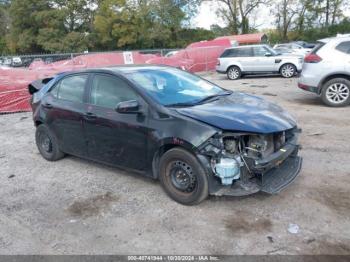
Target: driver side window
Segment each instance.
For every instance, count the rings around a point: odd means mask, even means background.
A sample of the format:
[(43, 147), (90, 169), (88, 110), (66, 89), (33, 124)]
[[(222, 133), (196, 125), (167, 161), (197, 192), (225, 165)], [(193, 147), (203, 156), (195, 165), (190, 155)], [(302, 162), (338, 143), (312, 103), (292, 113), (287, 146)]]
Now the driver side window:
[(254, 52), (254, 56), (259, 57), (263, 57), (268, 53), (269, 53), (267, 49), (265, 47), (259, 46), (260, 47), (255, 47), (253, 48)]
[(115, 109), (118, 103), (126, 101), (134, 100), (138, 100), (138, 95), (131, 89), (129, 85), (122, 80), (116, 77), (105, 75), (95, 75), (93, 81), (92, 86), (90, 103), (99, 106), (108, 108)]

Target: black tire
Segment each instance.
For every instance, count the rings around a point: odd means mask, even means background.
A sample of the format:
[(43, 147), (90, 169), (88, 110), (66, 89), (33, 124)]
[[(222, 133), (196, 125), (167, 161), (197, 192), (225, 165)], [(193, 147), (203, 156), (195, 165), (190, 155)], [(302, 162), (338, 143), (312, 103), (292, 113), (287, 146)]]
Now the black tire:
[[(208, 197), (208, 181), (207, 174), (193, 154), (181, 148), (173, 148), (165, 153), (160, 160), (159, 171), (159, 176), (161, 184), (164, 190), (172, 199), (181, 204), (186, 205), (197, 205)], [(177, 182), (178, 176), (182, 176), (183, 183)], [(182, 190), (178, 187), (183, 186)], [(186, 178), (188, 179), (186, 183)]]
[(227, 75), (228, 79), (232, 80), (236, 80), (240, 78), (241, 78), (242, 74), (242, 73), (239, 67), (235, 66), (230, 66), (232, 67), (229, 67), (227, 71)]
[(61, 159), (64, 157), (64, 153), (59, 149), (56, 137), (55, 136), (49, 129), (46, 125), (42, 124), (41, 123), (36, 129), (35, 137), (37, 146), (39, 151), (43, 158), (49, 161), (56, 161)]
[(322, 90), (321, 97), (323, 102), (327, 105), (333, 107), (340, 107), (345, 106), (350, 104), (350, 81), (346, 79), (342, 78), (335, 78), (331, 80), (330, 80), (323, 85)]
[(285, 63), (287, 64), (282, 65), (280, 69), (280, 73), (282, 76), (282, 77), (286, 78), (290, 78), (296, 75), (297, 73), (297, 71), (296, 66), (290, 63)]

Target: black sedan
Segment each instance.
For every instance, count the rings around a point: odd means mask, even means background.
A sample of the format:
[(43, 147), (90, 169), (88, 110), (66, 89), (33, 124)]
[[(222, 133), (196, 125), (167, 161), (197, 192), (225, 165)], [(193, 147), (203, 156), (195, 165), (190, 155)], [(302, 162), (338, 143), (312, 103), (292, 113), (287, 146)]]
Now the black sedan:
[(273, 194), (279, 192), (295, 179), (301, 168), (301, 159), (298, 155), (298, 129), (292, 117), (280, 107), (253, 96), (226, 90), (197, 76), (172, 67), (150, 66), (124, 66), (58, 74), (52, 78), (37, 81), (29, 85), (29, 92), (33, 95), (31, 101), (36, 132), (36, 144), (42, 156), (49, 161), (56, 161), (69, 154), (99, 162), (132, 170), (159, 180), (169, 196), (180, 203), (189, 205), (198, 204), (210, 195), (226, 195), (239, 196), (251, 194), (261, 191)]

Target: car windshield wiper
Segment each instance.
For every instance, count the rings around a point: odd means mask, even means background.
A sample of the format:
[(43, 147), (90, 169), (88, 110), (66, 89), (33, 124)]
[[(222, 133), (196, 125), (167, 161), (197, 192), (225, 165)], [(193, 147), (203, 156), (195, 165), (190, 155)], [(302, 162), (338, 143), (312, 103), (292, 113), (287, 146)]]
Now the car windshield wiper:
[(183, 102), (166, 105), (164, 106), (169, 107), (189, 107), (204, 103), (215, 98), (217, 98), (223, 96), (231, 95), (233, 93), (228, 91), (226, 92), (217, 94), (208, 96), (203, 99), (199, 100), (200, 101), (188, 102)]
[(201, 100), (195, 103), (198, 104), (202, 104), (215, 98), (217, 98), (223, 96), (227, 96), (232, 94), (233, 93), (228, 91), (226, 92), (217, 94), (208, 96)]
[(165, 107), (188, 107), (193, 106), (197, 103), (191, 103), (186, 102), (182, 103), (176, 103), (165, 105)]

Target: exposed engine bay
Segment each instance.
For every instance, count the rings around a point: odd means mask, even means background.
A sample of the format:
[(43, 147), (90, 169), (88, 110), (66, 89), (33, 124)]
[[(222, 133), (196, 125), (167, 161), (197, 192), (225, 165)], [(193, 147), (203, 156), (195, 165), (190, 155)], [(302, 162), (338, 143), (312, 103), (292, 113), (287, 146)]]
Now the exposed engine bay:
[[(272, 169), (281, 165), (289, 157), (297, 154), (298, 149), (297, 140), (297, 135), (300, 130), (294, 129), (272, 134), (248, 134), (224, 133), (218, 134), (206, 142), (201, 152), (211, 157), (211, 168), (215, 176), (223, 186), (229, 186), (240, 185), (240, 188), (247, 186), (251, 186), (252, 181), (260, 181), (261, 186), (263, 176)], [(259, 191), (256, 186), (254, 191)]]

